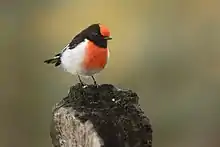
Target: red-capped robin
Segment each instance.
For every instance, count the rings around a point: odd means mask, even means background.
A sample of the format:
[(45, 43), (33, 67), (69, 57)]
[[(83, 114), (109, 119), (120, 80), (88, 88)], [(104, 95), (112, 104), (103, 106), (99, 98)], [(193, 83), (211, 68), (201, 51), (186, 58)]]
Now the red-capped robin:
[(77, 75), (81, 84), (84, 85), (84, 84), (81, 79), (80, 76), (91, 76), (93, 80), (95, 85), (97, 85), (96, 81), (93, 75), (100, 72), (104, 68), (107, 63), (109, 56), (109, 51), (107, 47), (108, 40), (112, 39), (110, 36), (110, 32), (108, 28), (107, 27), (103, 25), (98, 23), (99, 24), (93, 24), (88, 27), (75, 36), (71, 41), (61, 52), (57, 54), (52, 58), (44, 61), (44, 63), (51, 64), (55, 64), (55, 67), (60, 66), (60, 65), (68, 72), (74, 75)]

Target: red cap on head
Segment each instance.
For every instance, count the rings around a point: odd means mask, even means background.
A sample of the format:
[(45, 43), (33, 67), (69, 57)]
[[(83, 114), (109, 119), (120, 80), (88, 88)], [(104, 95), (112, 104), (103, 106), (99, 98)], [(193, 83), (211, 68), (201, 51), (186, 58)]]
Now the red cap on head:
[(100, 30), (101, 35), (104, 36), (109, 37), (110, 36), (110, 32), (108, 28), (105, 26), (101, 24), (99, 24)]

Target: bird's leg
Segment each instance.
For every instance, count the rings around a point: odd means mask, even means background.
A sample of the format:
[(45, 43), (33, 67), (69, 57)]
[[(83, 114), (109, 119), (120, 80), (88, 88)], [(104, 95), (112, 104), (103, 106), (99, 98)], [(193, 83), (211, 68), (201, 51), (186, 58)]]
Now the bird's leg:
[(95, 76), (91, 76), (93, 80), (95, 86), (98, 86), (96, 81), (94, 77)]
[(77, 74), (79, 80), (82, 86), (85, 86), (85, 84), (81, 79), (79, 75)]

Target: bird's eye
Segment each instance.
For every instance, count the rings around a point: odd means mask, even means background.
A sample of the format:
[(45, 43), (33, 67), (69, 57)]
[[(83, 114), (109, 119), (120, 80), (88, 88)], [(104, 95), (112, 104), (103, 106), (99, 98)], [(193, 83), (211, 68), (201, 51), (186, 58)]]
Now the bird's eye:
[(94, 36), (98, 36), (98, 33), (94, 32), (91, 34)]

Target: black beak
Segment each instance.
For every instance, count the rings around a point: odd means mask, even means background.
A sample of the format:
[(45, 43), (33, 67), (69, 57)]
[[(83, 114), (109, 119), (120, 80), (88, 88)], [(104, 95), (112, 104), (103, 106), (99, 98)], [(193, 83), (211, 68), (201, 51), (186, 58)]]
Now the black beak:
[(111, 40), (112, 38), (107, 36), (103, 38), (106, 40)]

